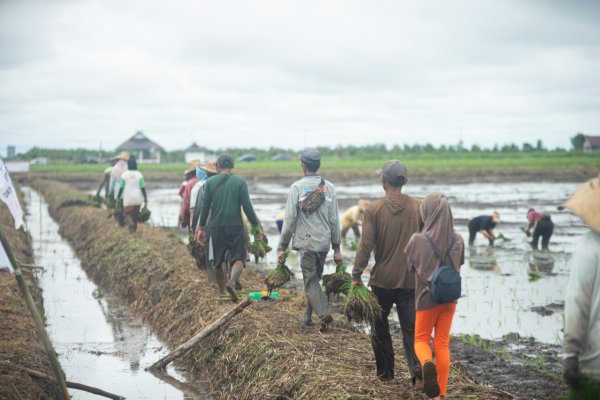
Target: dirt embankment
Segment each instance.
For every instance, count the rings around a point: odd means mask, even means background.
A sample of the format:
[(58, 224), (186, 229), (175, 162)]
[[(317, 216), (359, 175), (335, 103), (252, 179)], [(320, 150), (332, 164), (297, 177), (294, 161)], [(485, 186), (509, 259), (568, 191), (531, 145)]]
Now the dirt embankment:
[[(305, 328), (300, 327), (303, 307), (302, 300), (289, 293), (283, 293), (281, 301), (274, 303), (255, 303), (183, 357), (181, 363), (190, 371), (198, 370), (209, 379), (215, 397), (225, 399), (286, 398), (417, 399), (424, 399), (424, 394), (413, 391), (400, 346), (397, 346), (396, 380), (383, 384), (375, 377), (375, 363), (369, 337), (345, 323), (341, 315), (337, 315), (329, 331), (321, 335), (315, 327)], [(185, 246), (176, 235), (147, 225), (140, 226), (138, 232), (132, 235), (117, 227), (113, 220), (106, 219), (106, 211), (83, 206), (59, 206), (66, 193), (78, 194), (72, 187), (56, 182), (39, 181), (35, 183), (50, 205), (50, 211), (61, 227), (61, 234), (70, 242), (90, 277), (103, 288), (108, 288), (125, 300), (147, 321), (160, 338), (173, 347), (183, 342), (232, 307), (231, 303), (220, 300), (204, 273), (196, 268)], [(456, 398), (504, 399), (512, 397), (494, 388), (477, 385), (458, 369), (452, 369), (448, 394)], [(241, 279), (246, 290), (264, 289), (261, 277), (248, 268)]]
[[(41, 340), (37, 333), (36, 327), (14, 276), (3, 268), (0, 272), (0, 399), (4, 400), (23, 399), (61, 399), (62, 395), (57, 385), (32, 378), (21, 368), (26, 368), (39, 371), (51, 376), (53, 375), (52, 369)], [(20, 261), (26, 264), (33, 264), (33, 255), (30, 236), (22, 231), (14, 230), (14, 222), (7, 207), (3, 205), (0, 208), (0, 224), (15, 256)], [(43, 311), (41, 291), (37, 285), (37, 280), (27, 268), (23, 268), (23, 274), (33, 298), (39, 309)]]

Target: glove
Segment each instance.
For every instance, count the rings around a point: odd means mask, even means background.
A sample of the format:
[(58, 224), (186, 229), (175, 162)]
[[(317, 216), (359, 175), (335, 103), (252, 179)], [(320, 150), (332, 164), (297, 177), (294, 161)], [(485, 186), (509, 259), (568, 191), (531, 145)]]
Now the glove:
[(579, 371), (578, 364), (578, 357), (570, 357), (563, 360), (563, 376), (568, 386), (574, 389), (578, 389), (581, 385), (581, 375)]

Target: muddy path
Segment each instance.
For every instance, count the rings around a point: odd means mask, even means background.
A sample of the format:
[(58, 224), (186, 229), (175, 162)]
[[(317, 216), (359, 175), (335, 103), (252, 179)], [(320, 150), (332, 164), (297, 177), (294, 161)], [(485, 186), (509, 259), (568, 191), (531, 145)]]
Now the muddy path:
[[(339, 314), (335, 316), (335, 322), (329, 331), (322, 334), (315, 328), (303, 328), (300, 323), (303, 309), (302, 299), (293, 291), (281, 290), (281, 301), (274, 303), (255, 303), (226, 326), (188, 352), (181, 362), (190, 371), (203, 371), (208, 377), (211, 388), (218, 398), (252, 399), (261, 397), (292, 398), (419, 399), (425, 396), (413, 391), (402, 355), (398, 350), (397, 378), (389, 384), (381, 384), (375, 376), (375, 363), (368, 335), (347, 324)], [(107, 219), (105, 211), (83, 206), (60, 206), (73, 188), (54, 182), (36, 182), (35, 187), (42, 192), (50, 206), (50, 212), (61, 226), (61, 234), (68, 239), (87, 272), (97, 284), (117, 295), (145, 320), (161, 339), (172, 346), (180, 344), (232, 307), (231, 302), (222, 300), (208, 282), (206, 274), (196, 268), (185, 247), (177, 235), (158, 228), (145, 225), (133, 236), (116, 227), (113, 221)], [(475, 384), (462, 371), (454, 370), (450, 379), (449, 394), (457, 398), (503, 399), (512, 397), (500, 390)], [(241, 278), (244, 290), (260, 290), (264, 288), (261, 277), (248, 267)]]
[[(17, 282), (14, 276), (5, 269), (0, 269), (0, 399), (4, 400), (21, 399), (61, 399), (62, 395), (57, 385), (30, 377), (22, 368), (26, 368), (44, 373), (52, 377), (53, 373), (41, 340), (37, 333), (36, 327), (19, 289)], [(33, 254), (30, 236), (22, 231), (14, 230), (14, 222), (7, 207), (3, 203), (0, 207), (0, 224), (15, 256), (20, 261), (25, 264), (33, 264)], [(36, 278), (30, 268), (23, 268), (23, 272), (27, 285), (38, 308), (43, 311), (42, 297)]]

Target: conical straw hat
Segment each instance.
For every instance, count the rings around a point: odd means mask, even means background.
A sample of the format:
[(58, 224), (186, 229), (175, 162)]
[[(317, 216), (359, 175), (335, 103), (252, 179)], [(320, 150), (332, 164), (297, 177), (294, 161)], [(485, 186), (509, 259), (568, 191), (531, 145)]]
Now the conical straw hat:
[(576, 189), (573, 193), (562, 205), (558, 207), (560, 211), (565, 208), (568, 208), (581, 218), (590, 228), (597, 232), (600, 232), (600, 174), (599, 176), (588, 181)]

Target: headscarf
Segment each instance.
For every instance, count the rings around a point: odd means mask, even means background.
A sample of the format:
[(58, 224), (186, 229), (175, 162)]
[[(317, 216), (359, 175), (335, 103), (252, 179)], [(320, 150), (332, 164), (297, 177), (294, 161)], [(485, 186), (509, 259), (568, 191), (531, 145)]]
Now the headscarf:
[(207, 173), (198, 166), (195, 167), (196, 175), (199, 181), (203, 181), (207, 179), (208, 177)]
[(421, 213), (424, 223), (422, 233), (426, 233), (433, 241), (437, 247), (440, 257), (444, 257), (450, 245), (452, 236), (454, 232), (453, 217), (446, 195), (440, 192), (432, 192), (425, 197), (421, 204)]
[(137, 162), (134, 156), (131, 156), (127, 162), (128, 170), (137, 170)]

